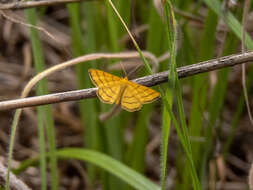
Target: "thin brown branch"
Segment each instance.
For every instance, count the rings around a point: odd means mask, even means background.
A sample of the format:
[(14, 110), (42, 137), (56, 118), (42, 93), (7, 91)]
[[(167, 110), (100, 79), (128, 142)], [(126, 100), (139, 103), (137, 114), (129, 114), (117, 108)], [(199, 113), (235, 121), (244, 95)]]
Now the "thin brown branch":
[[(52, 94), (34, 97), (25, 98), (0, 102), (0, 110), (4, 110), (21, 108), (55, 103), (85, 99), (92, 98), (96, 97), (96, 92), (97, 88), (91, 88), (87, 89), (65, 92)], [(218, 59), (210, 60), (191, 65), (181, 67), (177, 69), (178, 74), (179, 78), (183, 78), (210, 71), (232, 66), (249, 62), (253, 61), (253, 51), (251, 52), (246, 52), (242, 54), (237, 54), (219, 58)], [(166, 82), (167, 82), (168, 78), (169, 71), (166, 71), (143, 77), (133, 80), (135, 82), (147, 86), (152, 86)]]
[(22, 9), (38, 7), (43, 6), (49, 6), (59, 4), (71, 3), (83, 1), (84, 0), (42, 0), (38, 1), (17, 1), (9, 3), (0, 3), (0, 10), (17, 9)]

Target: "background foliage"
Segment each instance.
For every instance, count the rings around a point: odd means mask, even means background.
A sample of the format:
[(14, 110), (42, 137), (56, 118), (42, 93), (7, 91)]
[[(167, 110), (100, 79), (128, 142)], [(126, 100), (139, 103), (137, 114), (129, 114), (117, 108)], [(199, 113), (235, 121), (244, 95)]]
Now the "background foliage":
[[(161, 100), (145, 106), (139, 112), (129, 113), (122, 111), (104, 122), (99, 119), (100, 114), (110, 111), (113, 107), (101, 103), (98, 99), (93, 99), (50, 106), (41, 106), (36, 109), (30, 108), (25, 110), (19, 128), (17, 142), (15, 146), (14, 157), (20, 163), (15, 171), (18, 176), (34, 189), (58, 189), (62, 187), (70, 189), (95, 189), (99, 187), (105, 190), (124, 189), (196, 189), (214, 189), (218, 188), (229, 189), (247, 189), (247, 182), (246, 178), (252, 158), (252, 127), (247, 116), (241, 85), (241, 67), (228, 68), (198, 75), (178, 81), (175, 67), (193, 64), (202, 61), (236, 53), (240, 50), (242, 31), (241, 22), (244, 2), (211, 0), (197, 1), (189, 0), (181, 1), (177, 0), (171, 1), (141, 0), (135, 1), (122, 0), (113, 2), (142, 50), (148, 51), (158, 58), (169, 53), (170, 58), (159, 62), (159, 71), (170, 70), (169, 82), (155, 88), (161, 92)], [(59, 39), (60, 43), (42, 35), (34, 28), (28, 28), (20, 24), (14, 25), (4, 17), (0, 21), (4, 26), (1, 30), (1, 74), (5, 80), (0, 96), (4, 99), (15, 98), (30, 77), (50, 66), (71, 58), (86, 54), (100, 52), (110, 52), (137, 51), (122, 24), (108, 1), (88, 1), (86, 2), (18, 11), (9, 14), (17, 14), (28, 23), (35, 25), (41, 25)], [(47, 80), (41, 81), (33, 95), (47, 94), (51, 92), (71, 90), (77, 88), (90, 88), (92, 85), (87, 72), (89, 68), (98, 68), (117, 75), (125, 75), (121, 70), (121, 63), (132, 78), (149, 74), (149, 70), (144, 67), (138, 68), (142, 59), (129, 60), (91, 61), (87, 64), (80, 64), (73, 69), (57, 73)], [(2, 124), (0, 131), (0, 154), (5, 155), (7, 151), (9, 121), (12, 114), (6, 111), (0, 113)], [(249, 63), (247, 67), (247, 84), (250, 102), (252, 98), (251, 93), (253, 68)], [(249, 32), (245, 44), (249, 50), (253, 48), (251, 37), (252, 28), (249, 23), (246, 27)], [(247, 23), (251, 22), (253, 18), (250, 13)], [(34, 170), (29, 174), (29, 168)]]

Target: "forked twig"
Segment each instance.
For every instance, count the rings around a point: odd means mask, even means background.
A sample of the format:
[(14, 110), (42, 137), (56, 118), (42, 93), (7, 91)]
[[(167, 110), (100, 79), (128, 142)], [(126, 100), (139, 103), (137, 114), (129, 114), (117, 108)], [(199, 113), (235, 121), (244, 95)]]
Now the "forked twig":
[[(91, 88), (87, 89), (65, 92), (52, 94), (40, 96), (25, 98), (0, 102), (0, 110), (4, 110), (21, 108), (55, 103), (85, 99), (92, 98), (96, 97), (96, 92), (97, 88)], [(249, 52), (246, 52), (242, 54), (237, 54), (223, 57), (216, 59), (206, 61), (191, 65), (181, 67), (177, 69), (178, 75), (179, 78), (183, 78), (210, 71), (223, 68), (245, 63), (253, 61), (253, 51)], [(168, 77), (169, 71), (165, 71), (133, 80), (135, 82), (147, 86), (153, 86), (167, 81)]]
[(25, 22), (12, 17), (7, 15), (5, 12), (0, 9), (0, 15), (1, 15), (6, 19), (14, 23), (22, 25), (29, 28), (33, 28), (38, 30), (44, 33), (49, 37), (58, 43), (59, 43), (57, 39), (45, 29), (44, 28), (39, 26), (35, 26), (31, 24), (25, 23)]

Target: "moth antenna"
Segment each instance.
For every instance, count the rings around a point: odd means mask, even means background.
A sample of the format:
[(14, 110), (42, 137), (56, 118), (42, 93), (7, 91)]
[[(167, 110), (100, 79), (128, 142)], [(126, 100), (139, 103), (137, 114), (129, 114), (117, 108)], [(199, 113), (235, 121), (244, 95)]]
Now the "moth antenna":
[(120, 64), (124, 73), (126, 77), (128, 76), (124, 67), (121, 61), (120, 60)]
[(128, 77), (129, 76), (133, 73), (137, 71), (142, 65), (141, 63), (140, 65), (136, 66), (133, 70), (128, 73)]

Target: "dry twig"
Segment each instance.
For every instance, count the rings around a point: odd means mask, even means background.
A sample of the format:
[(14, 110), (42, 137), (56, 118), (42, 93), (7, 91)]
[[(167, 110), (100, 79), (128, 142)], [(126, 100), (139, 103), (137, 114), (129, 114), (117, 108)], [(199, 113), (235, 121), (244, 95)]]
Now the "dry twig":
[(0, 3), (0, 10), (17, 9), (22, 9), (38, 7), (44, 6), (48, 6), (58, 4), (63, 4), (67, 3), (80, 2), (84, 0), (41, 0), (39, 1), (19, 1), (8, 3)]
[[(31, 190), (28, 186), (21, 181), (22, 180), (17, 179), (15, 175), (11, 173), (10, 178), (10, 188), (13, 190)], [(7, 173), (7, 169), (0, 161), (0, 185), (3, 186), (5, 185), (5, 181)]]
[[(65, 92), (33, 97), (19, 99), (0, 102), (0, 110), (14, 109), (26, 107), (42, 105), (70, 101), (84, 99), (92, 98), (96, 97), (96, 92), (97, 88), (91, 88), (87, 89)], [(178, 68), (177, 70), (179, 78), (182, 78), (192, 76), (201, 73), (232, 66), (253, 61), (253, 50), (252, 52), (248, 52), (241, 54), (237, 54), (206, 61), (195, 64), (182, 67)], [(135, 82), (147, 86), (153, 86), (167, 81), (168, 77), (169, 71), (165, 71), (159, 73), (143, 77), (133, 80)]]
[(38, 30), (44, 33), (52, 39), (57, 42), (58, 42), (58, 40), (46, 30), (43, 27), (35, 26), (31, 24), (26, 23), (22, 21), (7, 15), (4, 11), (0, 11), (0, 14), (5, 18), (8, 20), (9, 20), (14, 23), (20, 24), (29, 28), (33, 28)]

